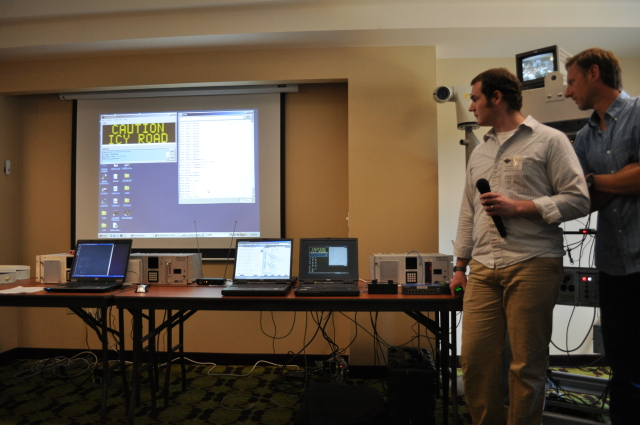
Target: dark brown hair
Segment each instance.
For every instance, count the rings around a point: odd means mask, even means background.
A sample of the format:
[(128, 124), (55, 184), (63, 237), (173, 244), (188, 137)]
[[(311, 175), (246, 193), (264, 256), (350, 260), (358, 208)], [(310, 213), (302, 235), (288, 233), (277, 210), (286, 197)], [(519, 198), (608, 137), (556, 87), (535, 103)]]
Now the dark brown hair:
[(501, 92), (503, 98), (509, 106), (508, 110), (520, 111), (522, 104), (522, 91), (520, 82), (517, 77), (505, 68), (494, 68), (483, 72), (474, 78), (471, 83), (471, 86), (478, 82), (481, 82), (481, 91), (490, 103), (495, 91)]
[(622, 91), (622, 84), (621, 69), (619, 61), (613, 53), (596, 47), (585, 50), (568, 59), (565, 64), (567, 69), (575, 64), (582, 70), (584, 75), (594, 64), (598, 66), (602, 82), (607, 86)]

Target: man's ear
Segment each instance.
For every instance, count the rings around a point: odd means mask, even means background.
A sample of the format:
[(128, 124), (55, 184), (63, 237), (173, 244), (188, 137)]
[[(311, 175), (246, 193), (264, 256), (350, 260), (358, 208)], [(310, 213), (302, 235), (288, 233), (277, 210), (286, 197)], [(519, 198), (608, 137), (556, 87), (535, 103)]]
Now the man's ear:
[(501, 101), (503, 96), (501, 92), (499, 90), (495, 90), (493, 94), (492, 95), (492, 99), (491, 99), (494, 105), (498, 105)]
[(599, 67), (597, 64), (593, 64), (586, 73), (586, 75), (587, 79), (591, 82), (593, 82), (597, 81), (600, 77), (600, 72)]

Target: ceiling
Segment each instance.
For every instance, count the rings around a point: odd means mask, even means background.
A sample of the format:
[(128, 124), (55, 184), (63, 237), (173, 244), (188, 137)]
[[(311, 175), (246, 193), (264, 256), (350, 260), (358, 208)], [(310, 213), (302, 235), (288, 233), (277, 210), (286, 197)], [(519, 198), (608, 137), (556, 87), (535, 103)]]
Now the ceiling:
[(0, 0), (0, 61), (8, 61), (66, 57), (203, 50), (388, 46), (436, 46), (437, 58), (465, 58), (510, 57), (521, 52), (556, 44), (572, 54), (594, 45), (613, 51), (620, 57), (640, 57), (640, 0), (587, 1), (581, 0), (280, 0), (112, 0), (103, 2), (80, 0)]

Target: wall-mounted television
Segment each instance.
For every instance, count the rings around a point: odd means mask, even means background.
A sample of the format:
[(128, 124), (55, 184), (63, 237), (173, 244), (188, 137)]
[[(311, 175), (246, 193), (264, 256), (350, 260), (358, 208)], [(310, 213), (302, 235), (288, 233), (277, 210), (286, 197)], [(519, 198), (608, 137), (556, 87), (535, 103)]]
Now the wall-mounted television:
[(521, 82), (524, 90), (544, 87), (544, 78), (550, 73), (558, 71), (563, 75), (564, 82), (566, 85), (566, 73), (565, 62), (570, 55), (558, 46), (554, 45), (549, 47), (542, 48), (522, 53), (516, 55), (516, 62), (517, 76)]

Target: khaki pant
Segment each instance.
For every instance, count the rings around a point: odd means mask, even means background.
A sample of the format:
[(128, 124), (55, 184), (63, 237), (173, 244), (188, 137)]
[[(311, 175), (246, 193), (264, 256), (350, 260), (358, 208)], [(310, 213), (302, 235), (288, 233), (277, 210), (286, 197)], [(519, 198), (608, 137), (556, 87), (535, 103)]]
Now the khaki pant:
[[(562, 276), (562, 258), (534, 258), (515, 265), (499, 269), (490, 269), (473, 260), (464, 298), (461, 357), (465, 393), (474, 425), (540, 425), (544, 398), (548, 352), (552, 329), (553, 311)], [(513, 359), (509, 371), (509, 410), (505, 419), (502, 378), (502, 356), (504, 349), (506, 331), (508, 331)]]

